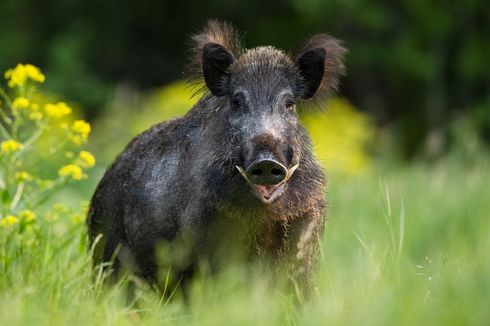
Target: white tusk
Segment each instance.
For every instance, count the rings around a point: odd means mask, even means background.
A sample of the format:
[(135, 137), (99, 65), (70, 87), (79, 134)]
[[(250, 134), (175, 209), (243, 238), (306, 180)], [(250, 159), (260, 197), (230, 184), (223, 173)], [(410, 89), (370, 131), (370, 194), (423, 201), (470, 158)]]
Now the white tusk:
[[(287, 182), (299, 166), (299, 163), (295, 165), (288, 170), (285, 178), (280, 184)], [(246, 180), (247, 181), (253, 184), (249, 179), (244, 169), (241, 167), (237, 165), (236, 166), (236, 167), (240, 173)]]
[(245, 170), (241, 167), (237, 165), (236, 166), (236, 167), (240, 173), (246, 180), (246, 181), (250, 182), (250, 181), (247, 176)]
[(289, 169), (287, 172), (286, 178), (285, 178), (284, 182), (288, 180), (293, 174), (298, 167), (299, 167), (299, 163)]

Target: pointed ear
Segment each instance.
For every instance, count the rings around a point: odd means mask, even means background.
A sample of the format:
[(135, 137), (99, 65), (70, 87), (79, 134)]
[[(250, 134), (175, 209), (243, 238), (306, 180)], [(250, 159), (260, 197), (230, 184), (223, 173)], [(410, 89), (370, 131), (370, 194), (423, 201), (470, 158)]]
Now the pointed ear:
[(206, 85), (213, 95), (218, 96), (222, 96), (227, 94), (227, 79), (228, 75), (227, 71), (229, 67), (241, 53), (241, 50), (237, 34), (230, 24), (219, 22), (215, 20), (209, 20), (201, 33), (192, 36), (193, 45), (190, 66), (191, 80), (199, 82), (203, 79)]
[(218, 96), (228, 95), (227, 84), (227, 69), (234, 61), (234, 57), (221, 45), (214, 43), (208, 43), (203, 46), (202, 63), (202, 71), (206, 85), (213, 95)]
[(314, 97), (320, 97), (327, 96), (338, 90), (339, 78), (345, 73), (345, 67), (343, 63), (343, 59), (346, 49), (342, 47), (341, 42), (325, 34), (319, 34), (312, 37), (303, 48), (296, 57), (295, 62), (301, 76), (300, 87), (300, 96), (304, 99), (310, 99)]

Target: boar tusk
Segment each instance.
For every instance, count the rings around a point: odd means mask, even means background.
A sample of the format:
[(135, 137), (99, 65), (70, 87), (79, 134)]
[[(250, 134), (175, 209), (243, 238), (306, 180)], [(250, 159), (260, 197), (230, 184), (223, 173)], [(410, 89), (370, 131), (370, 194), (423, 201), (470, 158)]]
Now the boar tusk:
[[(299, 166), (299, 164), (297, 164), (295, 165), (289, 169), (288, 170), (285, 179), (278, 184), (281, 184), (286, 183), (290, 178)], [(235, 166), (240, 173), (245, 179), (248, 182), (252, 184), (254, 183), (250, 181), (244, 169), (241, 167), (237, 165)]]
[(293, 174), (299, 166), (299, 163), (295, 165), (288, 170), (285, 178), (283, 182), (287, 182), (289, 179)]
[(236, 166), (236, 167), (240, 173), (245, 179), (246, 181), (250, 182), (250, 181), (247, 176), (245, 170), (241, 167), (237, 165)]

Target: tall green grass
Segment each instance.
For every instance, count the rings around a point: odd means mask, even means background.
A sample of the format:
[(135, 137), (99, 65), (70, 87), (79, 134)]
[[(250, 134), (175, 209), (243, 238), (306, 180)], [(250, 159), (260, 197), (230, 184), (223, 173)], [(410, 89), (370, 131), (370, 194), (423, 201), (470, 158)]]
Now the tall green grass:
[(178, 294), (170, 301), (141, 286), (132, 301), (127, 301), (123, 282), (108, 289), (92, 278), (90, 260), (85, 241), (83, 224), (73, 224), (61, 218), (57, 221), (39, 221), (41, 226), (35, 242), (25, 243), (3, 230), (0, 236), (0, 325), (131, 325), (136, 324), (257, 325), (390, 324), (402, 325), (425, 324), (488, 324), (490, 317), (488, 307), (490, 299), (490, 165), (486, 157), (471, 165), (452, 158), (430, 165), (421, 163), (377, 168), (367, 176), (352, 178), (331, 176), (328, 189), (329, 210), (327, 226), (322, 245), (318, 287), (310, 300), (302, 306), (295, 305), (290, 295), (268, 285), (266, 280), (257, 275), (252, 279), (241, 269), (231, 270), (215, 278), (198, 278), (192, 288), (189, 302), (185, 304)]

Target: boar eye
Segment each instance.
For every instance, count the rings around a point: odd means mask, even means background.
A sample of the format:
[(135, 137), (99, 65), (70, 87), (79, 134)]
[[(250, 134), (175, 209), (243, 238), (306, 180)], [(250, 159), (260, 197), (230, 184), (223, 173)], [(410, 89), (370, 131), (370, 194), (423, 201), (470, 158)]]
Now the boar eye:
[(294, 107), (295, 103), (295, 101), (291, 99), (288, 99), (287, 101), (286, 99), (285, 106), (287, 109), (292, 109)]
[(231, 103), (234, 108), (241, 108), (243, 105), (243, 94), (239, 93), (238, 93), (234, 95), (231, 100)]

